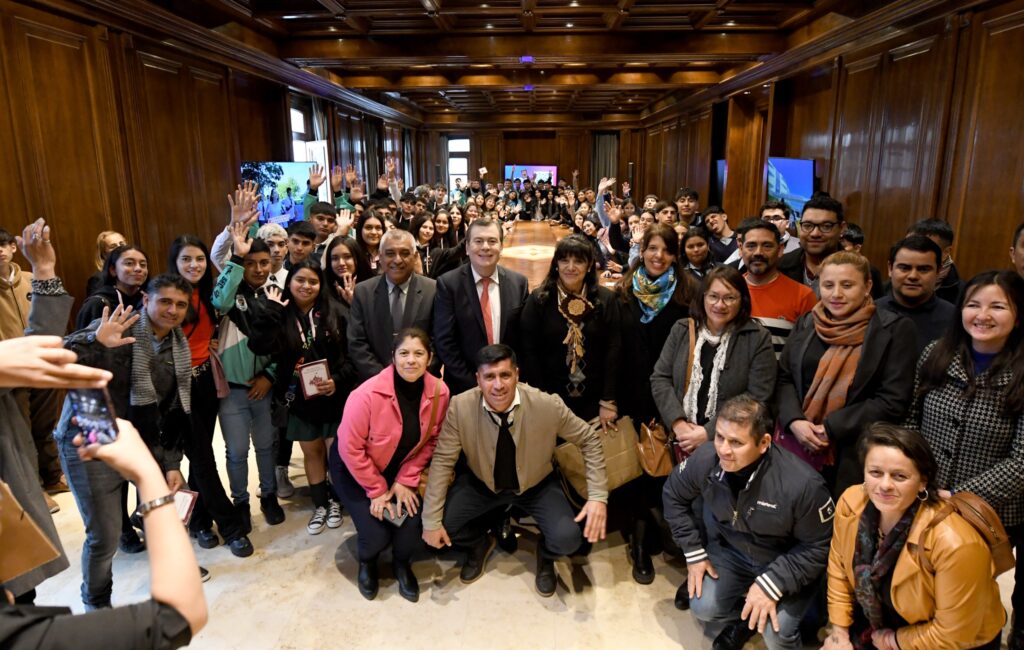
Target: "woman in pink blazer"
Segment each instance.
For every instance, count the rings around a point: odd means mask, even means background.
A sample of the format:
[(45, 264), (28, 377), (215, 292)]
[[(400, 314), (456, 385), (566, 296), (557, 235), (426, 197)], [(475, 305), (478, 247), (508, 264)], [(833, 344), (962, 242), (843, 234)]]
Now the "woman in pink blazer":
[(401, 596), (412, 602), (418, 601), (419, 585), (410, 567), (411, 556), (421, 547), (422, 529), (418, 488), (422, 471), (429, 465), (449, 402), (449, 390), (442, 381), (427, 373), (431, 357), (429, 336), (420, 329), (410, 328), (397, 333), (393, 346), (393, 363), (350, 393), (338, 432), (338, 452), (341, 462), (332, 466), (332, 482), (343, 504), (350, 514), (357, 530), (359, 564), (358, 583), (360, 593), (367, 599), (374, 599), (378, 591), (378, 556), (388, 545), (392, 545), (393, 567)]

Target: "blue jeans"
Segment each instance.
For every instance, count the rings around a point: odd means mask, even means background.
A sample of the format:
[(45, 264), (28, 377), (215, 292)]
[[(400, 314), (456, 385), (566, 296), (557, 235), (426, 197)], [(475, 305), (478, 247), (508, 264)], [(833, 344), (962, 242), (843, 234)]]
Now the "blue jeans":
[(81, 594), (83, 602), (89, 609), (110, 607), (112, 587), (112, 561), (117, 548), (121, 531), (122, 511), (122, 487), (125, 481), (116, 471), (101, 461), (82, 462), (70, 437), (62, 438), (55, 437), (63, 471), (84, 522), (86, 534), (81, 560), (83, 579)]
[(249, 389), (232, 387), (228, 396), (220, 401), (219, 416), (226, 447), (226, 464), (232, 500), (236, 505), (249, 502), (247, 479), (250, 435), (254, 446), (261, 494), (271, 495), (276, 493), (274, 448), (276, 431), (271, 422), (271, 400), (269, 396), (259, 400), (249, 400), (248, 395)]
[[(709, 558), (719, 577), (715, 580), (706, 574), (703, 580), (701, 597), (690, 599), (690, 610), (697, 619), (705, 623), (739, 623), (746, 594), (757, 576), (763, 572), (767, 565), (757, 565), (733, 549), (712, 543), (708, 547)], [(762, 636), (766, 646), (771, 650), (800, 650), (803, 646), (799, 630), (799, 625), (814, 596), (816, 582), (797, 594), (784, 596), (777, 604), (777, 614), (780, 631), (775, 633), (769, 618)]]

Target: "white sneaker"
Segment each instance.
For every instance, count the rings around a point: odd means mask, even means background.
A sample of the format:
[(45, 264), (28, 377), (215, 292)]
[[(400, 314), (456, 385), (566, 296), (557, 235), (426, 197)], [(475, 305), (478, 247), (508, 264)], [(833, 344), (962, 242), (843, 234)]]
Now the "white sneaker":
[(288, 476), (288, 470), (287, 466), (277, 466), (275, 469), (275, 474), (277, 486), (277, 496), (281, 498), (289, 498), (293, 496), (295, 492), (295, 488)]
[(307, 525), (307, 532), (311, 535), (317, 535), (323, 532), (324, 529), (327, 524), (327, 510), (322, 507), (316, 507)]
[(343, 522), (343, 518), (341, 505), (337, 501), (330, 500), (327, 513), (326, 524), (330, 529), (335, 529), (341, 526)]

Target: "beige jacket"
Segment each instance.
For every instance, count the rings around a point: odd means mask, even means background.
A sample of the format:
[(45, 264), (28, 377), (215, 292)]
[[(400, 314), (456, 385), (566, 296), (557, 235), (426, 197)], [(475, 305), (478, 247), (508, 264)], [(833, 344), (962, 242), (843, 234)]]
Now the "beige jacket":
[[(957, 514), (951, 514), (933, 528), (921, 535), (940, 507), (928, 504), (920, 508), (910, 529), (907, 541), (896, 562), (893, 575), (891, 596), (895, 610), (911, 625), (896, 630), (899, 647), (903, 650), (936, 650), (974, 648), (995, 638), (1006, 621), (998, 586), (992, 575), (992, 560), (988, 546), (977, 531)], [(868, 501), (861, 484), (846, 489), (837, 506), (828, 569), (828, 612), (831, 623), (847, 627), (851, 625), (855, 603), (853, 561), (859, 519)], [(934, 572), (925, 571), (910, 549), (920, 545), (934, 567)]]
[[(589, 500), (607, 502), (607, 482), (602, 444), (593, 428), (570, 411), (559, 397), (519, 383), (520, 403), (512, 424), (511, 433), (516, 445), (516, 465), (521, 493), (535, 486), (553, 471), (552, 460), (558, 436), (577, 445), (583, 454), (586, 469)], [(474, 388), (452, 398), (432, 459), (423, 504), (423, 527), (427, 530), (435, 530), (441, 527), (447, 492), (460, 452), (464, 453), (471, 471), (492, 490), (498, 427), (484, 409), (480, 388)]]
[(11, 266), (15, 272), (13, 282), (9, 282), (9, 277), (0, 277), (0, 341), (23, 336), (27, 323), (30, 306), (31, 282), (32, 277), (31, 273), (23, 272), (17, 264), (12, 262)]

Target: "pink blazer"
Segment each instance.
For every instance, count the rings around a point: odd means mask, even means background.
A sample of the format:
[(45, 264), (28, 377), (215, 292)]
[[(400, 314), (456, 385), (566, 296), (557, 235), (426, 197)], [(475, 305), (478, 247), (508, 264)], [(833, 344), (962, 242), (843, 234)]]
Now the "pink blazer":
[[(395, 392), (393, 364), (362, 384), (351, 393), (346, 403), (337, 438), (339, 455), (356, 481), (365, 489), (368, 497), (373, 499), (387, 492), (388, 486), (381, 473), (387, 467), (395, 453), (402, 433), (402, 417)], [(428, 372), (424, 377), (424, 391), (419, 410), (421, 437), (417, 445), (404, 460), (396, 478), (397, 482), (414, 489), (419, 486), (420, 475), (431, 459), (447, 409), (450, 395), (448, 387)], [(435, 388), (440, 383), (438, 395), (438, 405), (433, 422), (429, 422)]]

